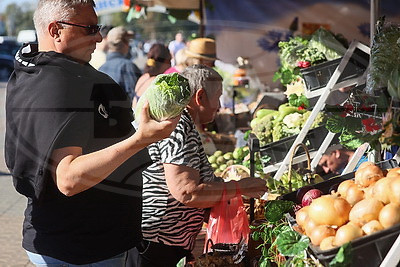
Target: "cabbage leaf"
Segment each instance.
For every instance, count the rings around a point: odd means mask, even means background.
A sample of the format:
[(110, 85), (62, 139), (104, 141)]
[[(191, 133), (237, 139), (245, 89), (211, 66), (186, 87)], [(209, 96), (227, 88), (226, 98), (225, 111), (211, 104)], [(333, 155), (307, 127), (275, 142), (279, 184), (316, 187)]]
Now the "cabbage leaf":
[(176, 117), (181, 114), (183, 110), (189, 103), (193, 93), (186, 78), (176, 73), (169, 74), (161, 74), (157, 76), (142, 96), (141, 96), (135, 109), (135, 119), (138, 124), (139, 122), (140, 114), (146, 99), (149, 103), (150, 115), (154, 120), (160, 121)]

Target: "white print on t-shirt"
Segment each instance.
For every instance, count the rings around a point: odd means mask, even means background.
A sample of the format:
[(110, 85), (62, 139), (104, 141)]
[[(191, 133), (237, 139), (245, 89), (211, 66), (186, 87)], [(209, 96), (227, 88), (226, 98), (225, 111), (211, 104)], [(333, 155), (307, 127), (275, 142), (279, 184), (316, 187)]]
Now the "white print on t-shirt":
[(109, 115), (108, 114), (105, 107), (104, 107), (101, 103), (98, 108), (98, 111), (101, 116), (102, 116), (106, 119), (107, 119)]

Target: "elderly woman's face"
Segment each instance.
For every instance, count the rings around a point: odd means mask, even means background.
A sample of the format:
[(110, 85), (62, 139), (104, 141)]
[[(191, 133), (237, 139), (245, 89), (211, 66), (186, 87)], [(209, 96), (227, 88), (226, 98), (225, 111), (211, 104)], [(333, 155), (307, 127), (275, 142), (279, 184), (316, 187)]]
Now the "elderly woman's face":
[(200, 113), (200, 122), (204, 124), (212, 122), (214, 119), (216, 114), (220, 107), (220, 98), (222, 94), (222, 82), (218, 82), (215, 89), (214, 94), (210, 95), (212, 96), (207, 96), (207, 100), (205, 101), (204, 102), (202, 109)]

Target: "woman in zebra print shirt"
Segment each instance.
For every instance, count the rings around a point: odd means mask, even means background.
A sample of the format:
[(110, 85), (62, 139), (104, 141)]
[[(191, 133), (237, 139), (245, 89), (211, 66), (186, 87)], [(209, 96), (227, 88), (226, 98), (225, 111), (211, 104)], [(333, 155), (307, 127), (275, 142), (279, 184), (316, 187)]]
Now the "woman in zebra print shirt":
[(264, 180), (256, 178), (248, 178), (235, 182), (223, 182), (215, 176), (203, 148), (196, 126), (213, 121), (216, 113), (220, 107), (219, 100), (222, 93), (222, 78), (216, 71), (203, 65), (195, 65), (185, 69), (181, 74), (189, 80), (190, 85), (195, 92), (189, 104), (183, 113), (177, 127), (170, 137), (148, 146), (150, 156), (154, 162), (148, 169), (143, 172), (143, 207), (142, 222), (143, 242), (139, 247), (132, 249), (126, 266), (160, 266), (164, 267), (175, 266), (182, 258), (191, 254), (197, 235), (201, 229), (204, 219), (204, 209), (209, 208), (218, 203), (225, 187), (228, 199), (234, 197), (237, 185), (240, 189), (242, 194), (251, 197), (259, 197), (264, 194), (267, 188)]

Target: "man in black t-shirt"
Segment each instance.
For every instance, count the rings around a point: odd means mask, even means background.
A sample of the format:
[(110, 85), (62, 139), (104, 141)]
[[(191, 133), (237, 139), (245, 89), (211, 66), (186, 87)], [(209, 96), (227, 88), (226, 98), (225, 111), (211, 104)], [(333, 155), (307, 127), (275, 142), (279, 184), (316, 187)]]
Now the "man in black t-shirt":
[(13, 177), (16, 190), (28, 198), (23, 227), (23, 246), (32, 262), (37, 265), (62, 264), (87, 264), (96, 263), (100, 266), (123, 266), (125, 258), (124, 253), (141, 241), (141, 222), (142, 170), (151, 163), (146, 146), (170, 135), (180, 118), (157, 123), (148, 116), (148, 104), (144, 108), (139, 130), (135, 132), (131, 125), (132, 117), (131, 103), (123, 89), (108, 76), (96, 70), (88, 64), (97, 43), (101, 41), (97, 17), (94, 10), (94, 0), (40, 0), (34, 15), (34, 21), (39, 43), (26, 45), (20, 49), (16, 56), (15, 69), (7, 86), (5, 156), (7, 165)]

